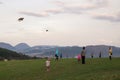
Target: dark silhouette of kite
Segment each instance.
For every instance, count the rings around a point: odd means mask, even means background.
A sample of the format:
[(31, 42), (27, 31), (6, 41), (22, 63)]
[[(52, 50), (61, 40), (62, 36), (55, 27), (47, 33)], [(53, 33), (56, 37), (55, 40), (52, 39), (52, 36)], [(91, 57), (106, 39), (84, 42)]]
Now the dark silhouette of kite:
[(21, 18), (18, 19), (19, 22), (24, 20), (25, 19), (21, 17)]

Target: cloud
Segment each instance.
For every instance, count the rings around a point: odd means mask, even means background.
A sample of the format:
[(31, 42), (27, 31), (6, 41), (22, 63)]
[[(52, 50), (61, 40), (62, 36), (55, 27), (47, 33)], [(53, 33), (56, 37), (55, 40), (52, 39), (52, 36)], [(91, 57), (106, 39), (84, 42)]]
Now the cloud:
[(107, 6), (109, 2), (107, 1), (109, 0), (87, 0), (90, 2), (96, 5), (98, 5), (102, 7), (105, 6)]
[(45, 17), (50, 16), (45, 12), (38, 13), (30, 12), (22, 11), (24, 12), (20, 12), (18, 13), (22, 14), (30, 16), (39, 17)]
[(85, 12), (86, 11), (88, 11), (96, 9), (103, 7), (104, 6), (102, 5), (107, 3), (107, 0), (86, 0), (86, 2), (82, 4), (76, 2), (71, 4), (72, 3), (67, 2), (69, 3), (66, 3), (62, 1), (55, 1), (52, 3), (58, 7), (55, 8), (44, 10), (43, 11), (39, 13), (31, 12), (27, 12), (25, 11), (19, 13), (21, 14), (28, 15), (29, 16), (42, 17), (46, 17), (52, 14), (58, 14), (63, 13), (72, 14), (70, 13), (75, 14), (81, 14)]
[(99, 41), (104, 44), (112, 44), (114, 41), (111, 40), (101, 39)]
[(53, 3), (56, 5), (62, 6), (66, 4), (65, 3), (61, 1), (54, 1)]
[(108, 0), (86, 0), (86, 2), (82, 4), (76, 3), (71, 3), (73, 4), (67, 3), (65, 3), (61, 1), (57, 1), (53, 3), (56, 5), (57, 5), (57, 6), (62, 8), (63, 9), (65, 13), (70, 13), (81, 14), (82, 12), (91, 10), (101, 8), (106, 5), (108, 4)]
[(96, 8), (96, 6), (88, 4), (84, 5), (75, 5), (65, 6), (64, 8), (65, 12), (73, 13), (78, 14), (80, 14), (85, 11), (91, 10)]
[(23, 14), (28, 16), (41, 17), (46, 17), (51, 15), (49, 14), (58, 14), (64, 12), (64, 11), (65, 10), (61, 9), (55, 8), (57, 9), (51, 9), (45, 10), (39, 13), (32, 12), (28, 12), (24, 11), (18, 13)]
[(61, 9), (55, 8), (57, 9), (49, 9), (44, 11), (48, 14), (56, 14), (64, 12), (64, 11), (65, 10)]
[(1, 1), (0, 4), (3, 4)]
[(120, 13), (116, 14), (100, 14), (94, 15), (95, 20), (96, 19), (105, 20), (112, 22), (120, 22)]

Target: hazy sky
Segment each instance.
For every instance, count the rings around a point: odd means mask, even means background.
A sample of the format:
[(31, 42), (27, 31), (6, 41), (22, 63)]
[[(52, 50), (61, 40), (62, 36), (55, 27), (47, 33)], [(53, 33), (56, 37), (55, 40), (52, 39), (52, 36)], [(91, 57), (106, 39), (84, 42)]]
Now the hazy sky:
[[(15, 45), (19, 43), (23, 42), (27, 43), (31, 45), (53, 45), (68, 46), (72, 46), (76, 45), (80, 46), (93, 45), (103, 45), (101, 44), (107, 45), (120, 46), (120, 0), (0, 0), (0, 42), (6, 42)], [(20, 17), (24, 17), (24, 21), (20, 22), (16, 20)], [(49, 31), (47, 32), (44, 30), (48, 29)]]

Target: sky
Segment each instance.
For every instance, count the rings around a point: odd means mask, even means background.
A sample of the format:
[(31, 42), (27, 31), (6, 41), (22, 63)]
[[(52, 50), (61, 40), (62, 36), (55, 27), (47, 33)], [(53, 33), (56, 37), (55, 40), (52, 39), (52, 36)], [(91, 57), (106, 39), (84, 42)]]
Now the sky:
[[(6, 42), (15, 45), (19, 43), (26, 43), (32, 46), (35, 45), (50, 45), (69, 46), (77, 46), (98, 45), (106, 45), (119, 46), (120, 48), (120, 9), (119, 11), (120, 5), (120, 0), (0, 0), (0, 42)], [(24, 20), (19, 22), (17, 18), (24, 17)], [(45, 31), (48, 30), (48, 32)]]

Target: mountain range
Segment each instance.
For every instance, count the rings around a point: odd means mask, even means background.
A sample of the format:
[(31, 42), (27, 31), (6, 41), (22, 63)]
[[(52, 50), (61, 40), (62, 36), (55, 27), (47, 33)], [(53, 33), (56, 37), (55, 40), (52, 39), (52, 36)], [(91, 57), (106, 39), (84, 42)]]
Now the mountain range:
[[(72, 58), (70, 57), (75, 57), (77, 55), (81, 53), (82, 47), (76, 46), (66, 46), (64, 47), (58, 46), (42, 45), (32, 46), (32, 47), (25, 43), (20, 43), (15, 46), (10, 45), (12, 44), (0, 42), (0, 47), (3, 48), (14, 51), (26, 54), (32, 56), (36, 56), (40, 57), (47, 56), (54, 56), (55, 54), (56, 49), (58, 49), (60, 54), (62, 54), (63, 57), (68, 57)], [(109, 45), (94, 45), (89, 46), (86, 46), (86, 57), (90, 57), (92, 53), (94, 56), (94, 57), (98, 57), (100, 52), (102, 56), (103, 57), (107, 57), (108, 55), (108, 51)], [(120, 49), (119, 47), (111, 46), (113, 50), (113, 56), (116, 57), (120, 57)]]
[(15, 49), (12, 45), (8, 43), (0, 42), (0, 47), (3, 48), (14, 51)]

